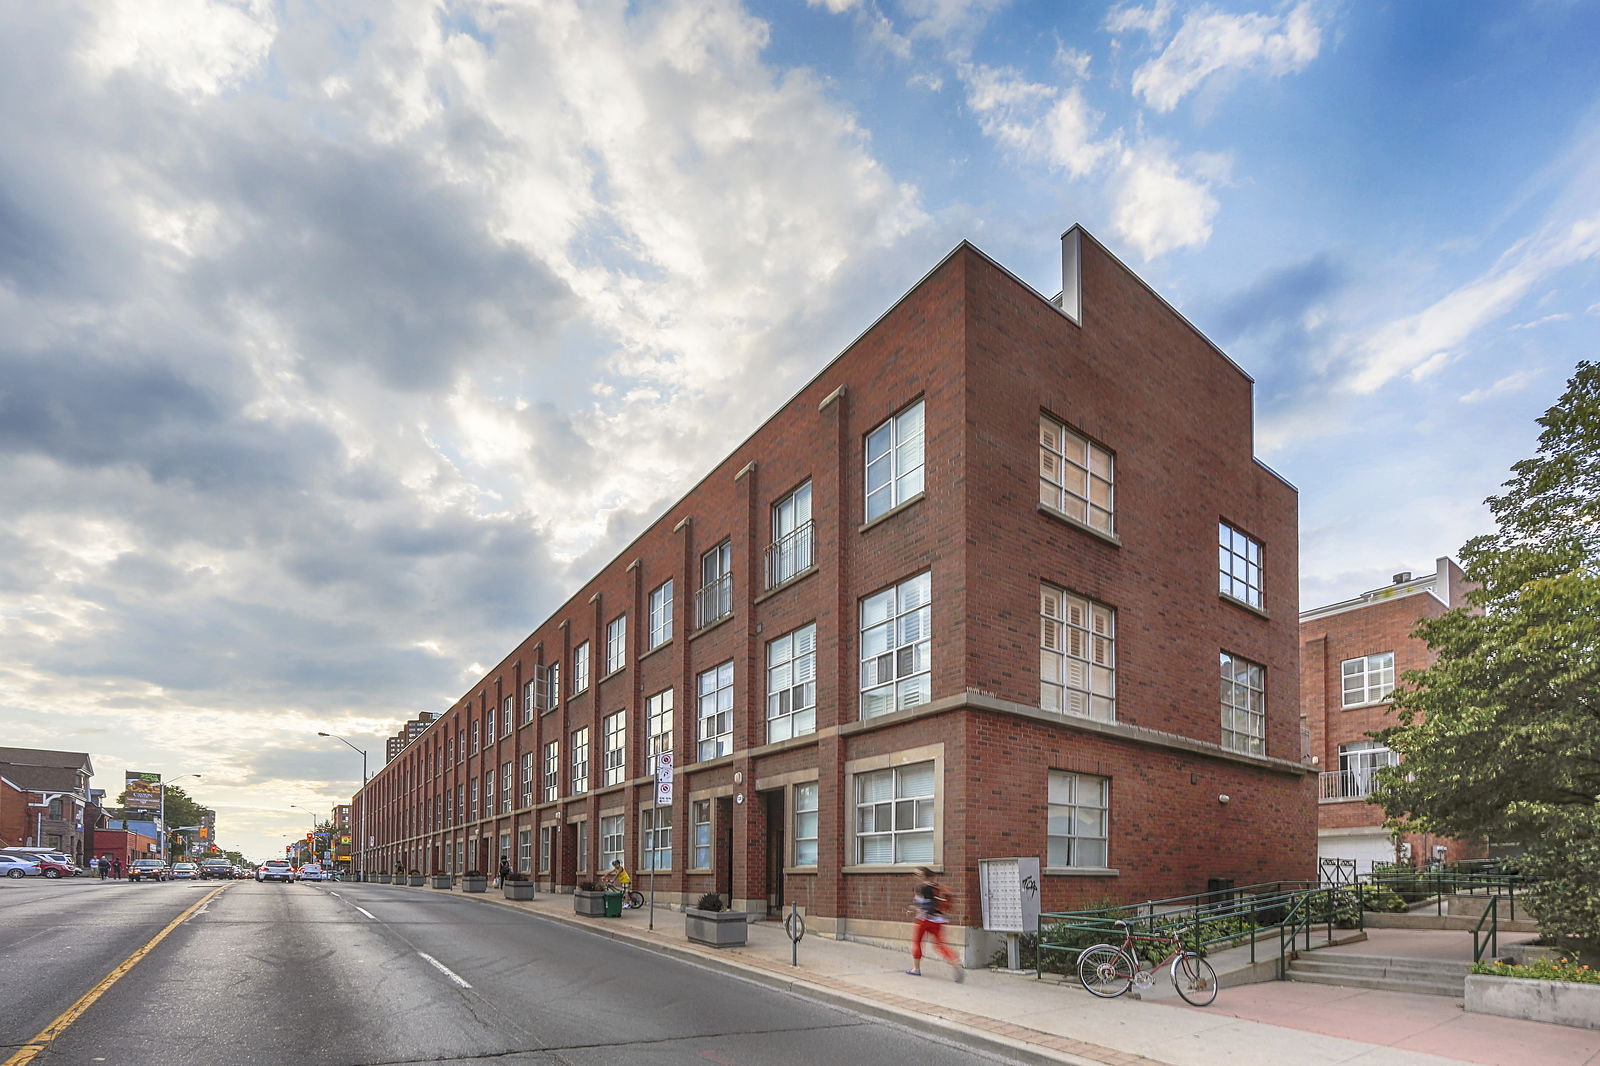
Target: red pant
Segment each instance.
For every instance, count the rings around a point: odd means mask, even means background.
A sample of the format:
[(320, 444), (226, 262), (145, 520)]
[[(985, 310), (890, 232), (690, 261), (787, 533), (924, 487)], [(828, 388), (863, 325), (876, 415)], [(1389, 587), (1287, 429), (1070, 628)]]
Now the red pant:
[(956, 954), (945, 944), (943, 936), (943, 926), (947, 923), (919, 917), (915, 923), (912, 942), (912, 955), (914, 960), (920, 963), (923, 954), (922, 943), (925, 936), (931, 937), (935, 947), (944, 959), (953, 964), (957, 962)]

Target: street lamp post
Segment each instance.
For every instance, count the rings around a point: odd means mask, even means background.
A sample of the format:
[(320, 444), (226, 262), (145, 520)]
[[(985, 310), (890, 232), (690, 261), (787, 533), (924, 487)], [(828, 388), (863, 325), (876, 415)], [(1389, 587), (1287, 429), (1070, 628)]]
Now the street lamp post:
[(160, 808), (161, 848), (162, 862), (170, 864), (170, 843), (167, 826), (165, 819), (165, 790), (168, 784), (188, 777), (200, 778), (204, 775), (200, 773), (181, 774), (170, 781), (163, 779), (160, 785)]
[(317, 815), (309, 809), (297, 804), (290, 804), (290, 806), (303, 812), (311, 816), (312, 820), (312, 827), (310, 837), (310, 841), (307, 847), (308, 862), (315, 860), (315, 844), (317, 825)]
[[(364, 793), (361, 798), (361, 825), (358, 831), (360, 838), (360, 868), (357, 873), (358, 878), (365, 878), (367, 843), (368, 839), (366, 829), (367, 800)], [(343, 737), (320, 730), (317, 735), (338, 740), (359, 753), (363, 760), (363, 794), (368, 782), (368, 752), (358, 747)]]

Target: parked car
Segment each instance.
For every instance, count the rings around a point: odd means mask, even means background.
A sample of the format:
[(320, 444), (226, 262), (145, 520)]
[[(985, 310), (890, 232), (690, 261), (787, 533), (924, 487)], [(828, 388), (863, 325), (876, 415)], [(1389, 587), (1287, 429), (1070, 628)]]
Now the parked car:
[(276, 881), (289, 884), (294, 878), (294, 867), (286, 860), (273, 859), (262, 863), (256, 870), (256, 878), (257, 882)]
[(307, 863), (298, 870), (297, 879), (304, 881), (321, 881), (328, 880), (328, 875), (320, 863)]
[(12, 878), (20, 878), (28, 876), (38, 876), (42, 872), (39, 863), (28, 858), (9, 854), (0, 854), (0, 873)]
[(127, 880), (132, 881), (164, 881), (168, 879), (170, 872), (165, 862), (158, 858), (143, 858), (134, 860), (127, 868)]
[(234, 867), (225, 860), (206, 860), (199, 865), (199, 875), (202, 880), (211, 879), (231, 879), (234, 875)]
[(52, 856), (32, 856), (32, 860), (38, 865), (43, 876), (51, 879), (75, 876), (81, 872), (78, 867), (69, 861), (65, 861)]
[(25, 861), (39, 864), (44, 872), (51, 866), (55, 867), (55, 874), (45, 872), (45, 876), (74, 876), (82, 872), (71, 857), (55, 849), (28, 847), (10, 847), (0, 849), (0, 853), (17, 857)]

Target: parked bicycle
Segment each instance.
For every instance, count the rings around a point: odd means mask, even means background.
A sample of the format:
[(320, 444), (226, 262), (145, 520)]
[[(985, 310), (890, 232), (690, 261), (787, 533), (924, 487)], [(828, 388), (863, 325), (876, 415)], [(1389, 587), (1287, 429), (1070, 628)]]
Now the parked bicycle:
[[(1213, 967), (1195, 951), (1187, 949), (1177, 937), (1134, 931), (1127, 921), (1119, 920), (1115, 923), (1124, 930), (1121, 944), (1101, 944), (1085, 949), (1079, 957), (1078, 974), (1084, 988), (1096, 997), (1113, 998), (1122, 995), (1135, 986), (1145, 990), (1153, 986), (1156, 970), (1170, 962), (1171, 980), (1179, 995), (1187, 1002), (1196, 1006), (1205, 1006), (1214, 1001), (1217, 993), (1217, 978)], [(1171, 945), (1171, 949), (1159, 962), (1146, 964), (1141, 957), (1139, 946), (1151, 944)]]
[(645, 897), (641, 891), (626, 886), (615, 876), (608, 874), (601, 878), (601, 888), (607, 892), (620, 893), (624, 896), (623, 905), (624, 909), (642, 909), (645, 905)]

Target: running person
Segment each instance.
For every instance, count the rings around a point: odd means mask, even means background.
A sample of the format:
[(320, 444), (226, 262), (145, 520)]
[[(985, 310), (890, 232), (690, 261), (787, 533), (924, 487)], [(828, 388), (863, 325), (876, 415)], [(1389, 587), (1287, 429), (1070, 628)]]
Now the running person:
[(935, 880), (933, 871), (927, 867), (919, 867), (918, 872), (922, 880), (915, 890), (912, 905), (915, 921), (912, 942), (913, 968), (904, 972), (910, 975), (921, 976), (922, 945), (925, 937), (931, 937), (935, 948), (953, 968), (953, 980), (960, 984), (964, 979), (964, 971), (957, 957), (944, 941), (943, 928), (947, 921), (941, 909), (951, 901), (948, 890)]

